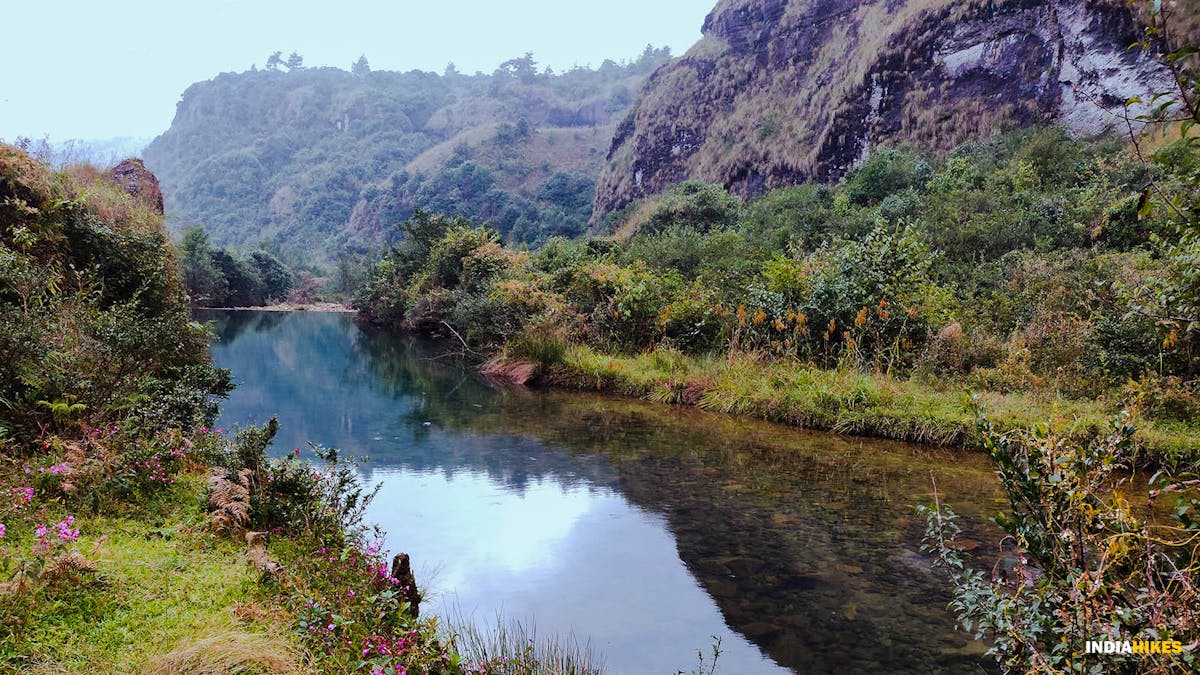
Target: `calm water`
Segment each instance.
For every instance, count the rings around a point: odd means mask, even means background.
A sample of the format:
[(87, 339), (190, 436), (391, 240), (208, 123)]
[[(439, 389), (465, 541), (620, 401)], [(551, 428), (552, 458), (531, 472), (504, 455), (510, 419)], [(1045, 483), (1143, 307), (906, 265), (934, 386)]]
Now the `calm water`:
[(769, 673), (982, 672), (981, 647), (956, 630), (944, 607), (949, 595), (918, 549), (923, 525), (912, 508), (931, 499), (931, 473), (943, 498), (963, 513), (968, 536), (984, 541), (995, 538), (981, 523), (1000, 506), (994, 477), (979, 456), (806, 432), (692, 410), (586, 394), (498, 388), (417, 343), (392, 335), (361, 332), (345, 314), (224, 312), (201, 315), (214, 322), (220, 339), (212, 351), (218, 365), (231, 369), (238, 388), (223, 407), (223, 427), (280, 417), (279, 454), (315, 441), (371, 460), (363, 467), (366, 480), (383, 484), (370, 516), (386, 530), (389, 549), (411, 553), (418, 579), (429, 590), (431, 613), (460, 612), (481, 620), (534, 618), (541, 634), (570, 632), (602, 653), (611, 673), (664, 675), (696, 666), (696, 652), (721, 637), (720, 672), (730, 675)]

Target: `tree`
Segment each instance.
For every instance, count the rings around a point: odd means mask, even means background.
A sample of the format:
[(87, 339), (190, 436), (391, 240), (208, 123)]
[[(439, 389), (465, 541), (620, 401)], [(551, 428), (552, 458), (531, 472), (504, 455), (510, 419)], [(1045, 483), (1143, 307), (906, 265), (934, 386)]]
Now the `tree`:
[(299, 70), (303, 68), (303, 57), (296, 52), (292, 52), (289, 56), (285, 64), (289, 71)]
[(210, 256), (214, 267), (221, 272), (227, 283), (227, 291), (224, 303), (231, 306), (246, 307), (262, 305), (264, 300), (263, 283), (255, 268), (245, 261), (236, 259), (224, 249), (213, 250)]
[(260, 250), (250, 254), (249, 262), (256, 272), (262, 283), (263, 300), (284, 300), (294, 285), (294, 276), (288, 268), (271, 253)]
[(537, 64), (533, 57), (532, 52), (527, 52), (524, 56), (508, 60), (502, 63), (497, 70), (497, 74), (513, 77), (528, 85), (538, 78)]
[(182, 243), (182, 262), (185, 288), (193, 304), (200, 306), (217, 306), (224, 303), (228, 285), (224, 277), (214, 264), (211, 257), (212, 251), (208, 235), (201, 225), (193, 225), (184, 232)]
[(515, 134), (518, 139), (528, 139), (532, 133), (531, 125), (527, 117), (521, 115), (516, 124), (514, 130)]
[(365, 55), (360, 55), (359, 59), (352, 64), (351, 71), (354, 75), (363, 76), (367, 75), (370, 71), (370, 67)]
[(282, 51), (276, 51), (269, 56), (264, 67), (268, 70), (277, 71), (282, 64), (283, 66)]

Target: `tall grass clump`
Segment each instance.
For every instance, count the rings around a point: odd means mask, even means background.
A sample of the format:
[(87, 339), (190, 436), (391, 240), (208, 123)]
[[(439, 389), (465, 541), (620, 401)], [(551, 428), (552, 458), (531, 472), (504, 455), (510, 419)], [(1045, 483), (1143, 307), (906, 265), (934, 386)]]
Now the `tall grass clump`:
[(535, 626), (529, 623), (498, 617), (495, 623), (482, 627), (471, 621), (460, 617), (451, 628), (454, 645), (467, 662), (475, 664), (476, 671), (496, 675), (602, 675), (604, 671), (603, 659), (595, 654), (587, 643), (582, 645), (572, 636), (539, 636)]

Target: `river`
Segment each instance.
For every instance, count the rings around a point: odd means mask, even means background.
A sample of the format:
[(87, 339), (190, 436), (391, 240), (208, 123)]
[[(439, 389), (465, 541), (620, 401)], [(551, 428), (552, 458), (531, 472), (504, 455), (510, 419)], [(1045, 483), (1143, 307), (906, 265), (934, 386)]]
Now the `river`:
[(602, 656), (609, 673), (666, 675), (696, 668), (698, 651), (708, 652), (715, 637), (721, 645), (718, 674), (983, 672), (983, 646), (953, 627), (947, 585), (918, 550), (924, 525), (913, 507), (931, 501), (934, 476), (942, 499), (960, 512), (967, 537), (979, 542), (996, 541), (986, 519), (1003, 505), (993, 473), (979, 454), (818, 433), (688, 409), (586, 393), (528, 390), (493, 385), (462, 365), (409, 338), (357, 329), (349, 315), (324, 313), (204, 312), (220, 339), (212, 346), (215, 364), (231, 370), (238, 387), (223, 405), (219, 425), (228, 428), (278, 417), (282, 426), (273, 450), (280, 455), (314, 441), (363, 458), (363, 479), (383, 485), (368, 515), (385, 530), (387, 548), (411, 554), (417, 578), (430, 597), (422, 610), (486, 623), (500, 616), (534, 623), (539, 634), (570, 634)]

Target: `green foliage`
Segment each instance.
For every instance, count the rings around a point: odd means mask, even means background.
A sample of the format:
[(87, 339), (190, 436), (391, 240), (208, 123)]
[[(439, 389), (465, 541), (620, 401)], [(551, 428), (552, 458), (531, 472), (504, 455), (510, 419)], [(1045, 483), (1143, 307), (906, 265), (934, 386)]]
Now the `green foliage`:
[(207, 233), (202, 226), (196, 225), (187, 229), (184, 233), (181, 245), (184, 284), (193, 305), (204, 307), (242, 307), (259, 306), (286, 299), (296, 284), (296, 276), (277, 257), (266, 251), (254, 251), (246, 258), (236, 257), (227, 249), (212, 249)]
[[(1157, 93), (1147, 101), (1132, 99), (1129, 104), (1144, 106), (1137, 120), (1161, 132), (1157, 140), (1149, 134), (1138, 137), (1131, 132), (1137, 153), (1157, 170), (1138, 201), (1138, 216), (1143, 217), (1153, 214), (1165, 218), (1172, 230), (1155, 240), (1158, 251), (1170, 263), (1166, 271), (1149, 285), (1126, 289), (1139, 313), (1170, 330), (1164, 343), (1188, 354), (1192, 373), (1196, 371), (1200, 331), (1200, 217), (1200, 128), (1200, 49), (1195, 42), (1196, 34), (1185, 31), (1189, 17), (1178, 15), (1154, 2), (1149, 8), (1149, 21), (1141, 48), (1159, 54), (1172, 77), (1170, 90)], [(1156, 140), (1159, 149), (1147, 158)]]
[[(778, 257), (764, 265), (764, 291), (757, 308), (765, 311), (767, 319), (779, 320), (786, 313), (791, 313), (782, 330), (790, 330), (791, 348), (804, 355), (823, 354), (826, 359), (834, 355), (830, 345), (845, 345), (841, 355), (879, 359), (887, 352), (889, 361), (912, 349), (947, 318), (950, 303), (949, 294), (935, 283), (932, 273), (936, 260), (921, 237), (913, 230), (891, 231), (880, 227), (858, 241), (836, 240), (801, 258)], [(763, 325), (766, 321), (750, 322), (738, 327), (752, 331), (754, 324)], [(779, 333), (779, 322), (773, 325)]]
[[(206, 332), (191, 321), (174, 253), (165, 236), (161, 216), (144, 203), (126, 196), (120, 189), (93, 178), (95, 170), (76, 170), (53, 174), (15, 148), (0, 145), (0, 198), (6, 221), (0, 228), (0, 358), (0, 422), (16, 440), (24, 442), (52, 427), (59, 431), (139, 419), (151, 424), (187, 425), (214, 412), (207, 396), (227, 392), (228, 378), (212, 370), (208, 362)], [(130, 401), (161, 395), (145, 406), (128, 405)], [(193, 251), (203, 247), (204, 241), (192, 237)]]
[[(943, 161), (928, 161), (911, 152), (885, 149), (837, 186), (804, 185), (770, 192), (744, 206), (719, 188), (691, 183), (629, 209), (618, 236), (602, 239), (550, 240), (532, 256), (501, 247), (497, 237), (461, 218), (437, 217), (418, 211), (402, 228), (402, 240), (380, 261), (357, 303), (370, 321), (440, 334), (470, 353), (486, 356), (499, 352), (545, 365), (561, 361), (560, 341), (624, 355), (671, 348), (692, 356), (749, 352), (755, 357), (920, 379), (930, 383), (1080, 400), (1100, 398), (1112, 409), (1135, 394), (1147, 403), (1136, 410), (1146, 420), (1166, 424), (1172, 404), (1159, 405), (1147, 390), (1128, 390), (1131, 380), (1155, 388), (1179, 378), (1179, 391), (1192, 389), (1198, 351), (1182, 330), (1143, 308), (1144, 289), (1171, 289), (1166, 280), (1183, 271), (1188, 259), (1166, 255), (1155, 239), (1169, 230), (1169, 218), (1151, 213), (1131, 214), (1148, 179), (1162, 180), (1166, 169), (1143, 166), (1114, 139), (1071, 139), (1056, 129), (1029, 129), (958, 147)], [(1176, 415), (1170, 422), (1186, 436), (1196, 421)], [(672, 396), (689, 389), (679, 382)]]
[(193, 302), (201, 306), (220, 306), (224, 301), (228, 288), (228, 283), (212, 259), (212, 250), (208, 236), (204, 228), (198, 225), (188, 228), (184, 233), (181, 248), (182, 252), (183, 278), (186, 289)]
[(692, 181), (681, 184), (647, 201), (644, 205), (629, 212), (629, 216), (620, 223), (619, 230), (655, 234), (674, 227), (689, 229), (704, 233), (712, 229), (722, 229), (734, 226), (738, 222), (741, 212), (741, 203), (720, 186)]
[(844, 194), (851, 203), (862, 206), (878, 205), (886, 199), (911, 189), (918, 190), (922, 189), (932, 176), (933, 168), (928, 162), (910, 153), (892, 148), (884, 148), (871, 154), (867, 160), (847, 174), (843, 181)]
[[(1086, 654), (1085, 641), (1163, 641), (1189, 644), (1200, 624), (1199, 560), (1193, 542), (1199, 525), (1191, 514), (1197, 505), (1194, 495), (1180, 494), (1171, 523), (1149, 519), (1125, 497), (1133, 427), (1119, 417), (1106, 432), (1082, 443), (1044, 430), (1001, 434), (982, 421), (984, 445), (992, 459), (1012, 512), (994, 520), (1009, 535), (1001, 544), (1001, 558), (990, 576), (967, 564), (955, 541), (960, 531), (951, 508), (938, 504), (925, 509), (928, 524), (926, 544), (955, 583), (954, 609), (965, 628), (991, 640), (989, 652), (1007, 672), (1084, 672), (1089, 673), (1196, 672), (1196, 656), (1191, 650), (1146, 655)], [(1184, 486), (1164, 479), (1148, 494), (1151, 506), (1158, 496), (1178, 493)]]
[(353, 463), (339, 456), (338, 451), (315, 445), (310, 448), (323, 466), (315, 468), (300, 458), (299, 449), (281, 459), (268, 459), (266, 452), (278, 430), (278, 421), (273, 418), (264, 426), (240, 430), (233, 441), (213, 456), (213, 487), (209, 502), (219, 510), (229, 506), (221, 500), (232, 498), (231, 486), (244, 488), (246, 509), (238, 523), (242, 529), (283, 532), (310, 537), (330, 547), (341, 547), (358, 539), (365, 531), (363, 520), (365, 511), (376, 491), (363, 486)]
[(172, 127), (146, 149), (146, 161), (163, 183), (170, 213), (182, 222), (205, 221), (216, 245), (244, 250), (263, 238), (279, 242), (278, 256), (293, 265), (328, 263), (341, 255), (358, 255), (383, 245), (392, 225), (408, 219), (416, 209), (461, 216), (492, 224), (509, 242), (535, 245), (554, 235), (578, 236), (590, 217), (594, 186), (615, 121), (626, 110), (641, 80), (670, 56), (667, 49), (649, 49), (634, 61), (618, 65), (608, 60), (599, 70), (577, 67), (561, 74), (539, 69), (531, 54), (507, 61), (492, 74), (373, 71), (363, 56), (347, 71), (331, 68), (304, 68), (298, 55), (273, 54), (265, 70), (225, 74), (187, 89)]
[(275, 256), (265, 251), (255, 251), (250, 254), (248, 262), (261, 282), (262, 293), (265, 301), (285, 299), (294, 286), (295, 280), (291, 271)]

